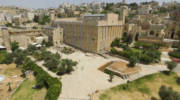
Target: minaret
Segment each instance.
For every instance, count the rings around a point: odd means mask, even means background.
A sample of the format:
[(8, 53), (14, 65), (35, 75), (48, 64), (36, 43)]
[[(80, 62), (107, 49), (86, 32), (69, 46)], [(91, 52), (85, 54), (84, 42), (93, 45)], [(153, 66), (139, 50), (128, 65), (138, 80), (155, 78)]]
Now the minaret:
[(126, 4), (126, 0), (122, 0), (122, 3), (125, 4)]
[(50, 12), (50, 17), (51, 21), (54, 21), (55, 19), (55, 12), (56, 11), (52, 10)]

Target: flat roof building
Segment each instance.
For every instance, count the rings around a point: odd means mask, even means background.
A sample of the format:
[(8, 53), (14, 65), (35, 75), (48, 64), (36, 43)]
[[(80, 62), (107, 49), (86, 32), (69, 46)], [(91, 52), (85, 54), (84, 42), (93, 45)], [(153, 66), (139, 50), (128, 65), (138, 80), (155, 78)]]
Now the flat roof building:
[(121, 38), (125, 21), (124, 11), (121, 12), (123, 12), (121, 16), (118, 15), (113, 13), (105, 14), (89, 14), (85, 15), (81, 18), (70, 18), (58, 19), (54, 21), (52, 25), (55, 26), (59, 26), (63, 28), (64, 32), (64, 41), (65, 43), (73, 46), (83, 50), (85, 51), (97, 53), (103, 52), (110, 49), (111, 42), (116, 38)]

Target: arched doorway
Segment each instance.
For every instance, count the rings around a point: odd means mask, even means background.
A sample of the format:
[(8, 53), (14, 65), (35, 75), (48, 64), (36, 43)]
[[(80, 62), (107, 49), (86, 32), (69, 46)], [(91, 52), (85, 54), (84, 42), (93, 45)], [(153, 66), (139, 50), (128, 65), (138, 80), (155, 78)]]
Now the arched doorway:
[(135, 41), (138, 41), (139, 39), (139, 34), (138, 32), (135, 36)]
[(154, 31), (150, 31), (150, 35), (152, 36), (156, 33)]
[(125, 37), (129, 34), (126, 32), (125, 32), (123, 33), (123, 37)]
[(174, 39), (175, 31), (175, 29), (172, 29), (171, 34), (171, 39)]
[(159, 37), (159, 33), (158, 34), (157, 32), (156, 37)]

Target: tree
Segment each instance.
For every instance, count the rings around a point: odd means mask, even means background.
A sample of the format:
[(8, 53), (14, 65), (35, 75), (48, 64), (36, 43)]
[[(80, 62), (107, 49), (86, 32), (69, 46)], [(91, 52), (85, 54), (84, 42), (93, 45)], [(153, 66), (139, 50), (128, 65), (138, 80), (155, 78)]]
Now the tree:
[(45, 77), (40, 74), (36, 75), (36, 86), (34, 86), (38, 89), (40, 89), (44, 87), (44, 84), (45, 80), (44, 79)]
[(66, 73), (70, 73), (74, 70), (74, 66), (78, 65), (76, 64), (78, 63), (69, 59), (62, 59), (58, 66), (58, 73), (56, 74), (61, 75), (62, 75)]
[(11, 91), (12, 90), (11, 85), (11, 83), (9, 82), (7, 83), (8, 89), (8, 91)]
[(54, 55), (54, 56), (56, 59), (60, 59), (61, 57), (57, 51)]
[(122, 39), (123, 43), (130, 44), (132, 43), (132, 36), (130, 34), (129, 36), (127, 32), (124, 32)]
[(44, 25), (45, 25), (45, 24), (50, 22), (50, 17), (46, 15), (44, 16), (43, 16), (42, 20), (39, 21), (39, 24)]
[(25, 57), (25, 53), (21, 50), (18, 49), (13, 52), (13, 56), (15, 57), (15, 63), (18, 65), (22, 65), (24, 61)]
[(114, 54), (118, 54), (118, 52), (115, 48), (111, 48), (111, 53)]
[(45, 40), (42, 41), (42, 46), (48, 47), (53, 46), (53, 42), (49, 40), (48, 42)]
[(136, 56), (131, 56), (129, 60), (129, 65), (130, 67), (134, 67), (136, 64), (138, 60)]
[(64, 63), (60, 63), (58, 66), (58, 70), (57, 75), (62, 75), (66, 73), (65, 63), (64, 65)]
[(120, 41), (120, 40), (121, 39), (117, 38), (111, 43), (111, 47), (119, 47)]
[(75, 62), (69, 59), (64, 59), (63, 58), (62, 63), (65, 63), (63, 64), (67, 67), (65, 67), (66, 69), (66, 73), (69, 73), (75, 69), (72, 67), (77, 65), (77, 62)]
[(13, 52), (19, 48), (19, 46), (18, 42), (12, 42), (11, 45), (11, 49)]
[(54, 72), (58, 71), (57, 70), (57, 67), (59, 63), (59, 59), (57, 59), (53, 57), (53, 58), (50, 59), (45, 62), (44, 65), (50, 70)]
[(130, 9), (137, 10), (138, 8), (138, 4), (135, 2), (128, 5), (132, 8)]
[(35, 15), (33, 21), (37, 23), (39, 22), (39, 16)]
[(5, 64), (11, 64), (13, 61), (13, 54), (9, 53), (7, 53), (6, 56)]
[(176, 63), (171, 61), (172, 62), (167, 62), (167, 66), (170, 71), (170, 72), (178, 65)]
[(32, 70), (32, 68), (34, 64), (35, 63), (31, 60), (29, 59), (31, 58), (25, 58), (24, 63), (21, 67), (21, 69), (25, 71), (30, 70)]
[(37, 50), (36, 46), (34, 45), (28, 45), (28, 49), (27, 47), (28, 52), (32, 54), (35, 50)]
[(4, 25), (6, 25), (6, 27), (12, 27), (12, 23), (8, 23)]
[(152, 58), (152, 61), (155, 62), (159, 62), (161, 59), (161, 52), (157, 50), (147, 50), (146, 49), (145, 54)]
[(163, 85), (163, 87), (162, 85), (159, 91), (159, 95), (161, 99), (162, 100), (180, 100), (180, 94), (172, 89), (171, 87), (167, 88), (167, 87)]
[(110, 72), (109, 75), (109, 79), (110, 77), (109, 81), (112, 82), (114, 77), (114, 76), (113, 72)]

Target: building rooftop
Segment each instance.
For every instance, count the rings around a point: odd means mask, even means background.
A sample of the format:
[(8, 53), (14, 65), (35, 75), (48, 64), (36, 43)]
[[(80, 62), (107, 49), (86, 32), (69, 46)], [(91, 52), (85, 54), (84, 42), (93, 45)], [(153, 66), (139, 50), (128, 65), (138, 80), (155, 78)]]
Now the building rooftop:
[(104, 17), (106, 15), (104, 14), (85, 14), (84, 17)]
[(83, 22), (80, 20), (77, 19), (79, 18), (59, 18), (61, 19), (56, 19), (55, 22)]

